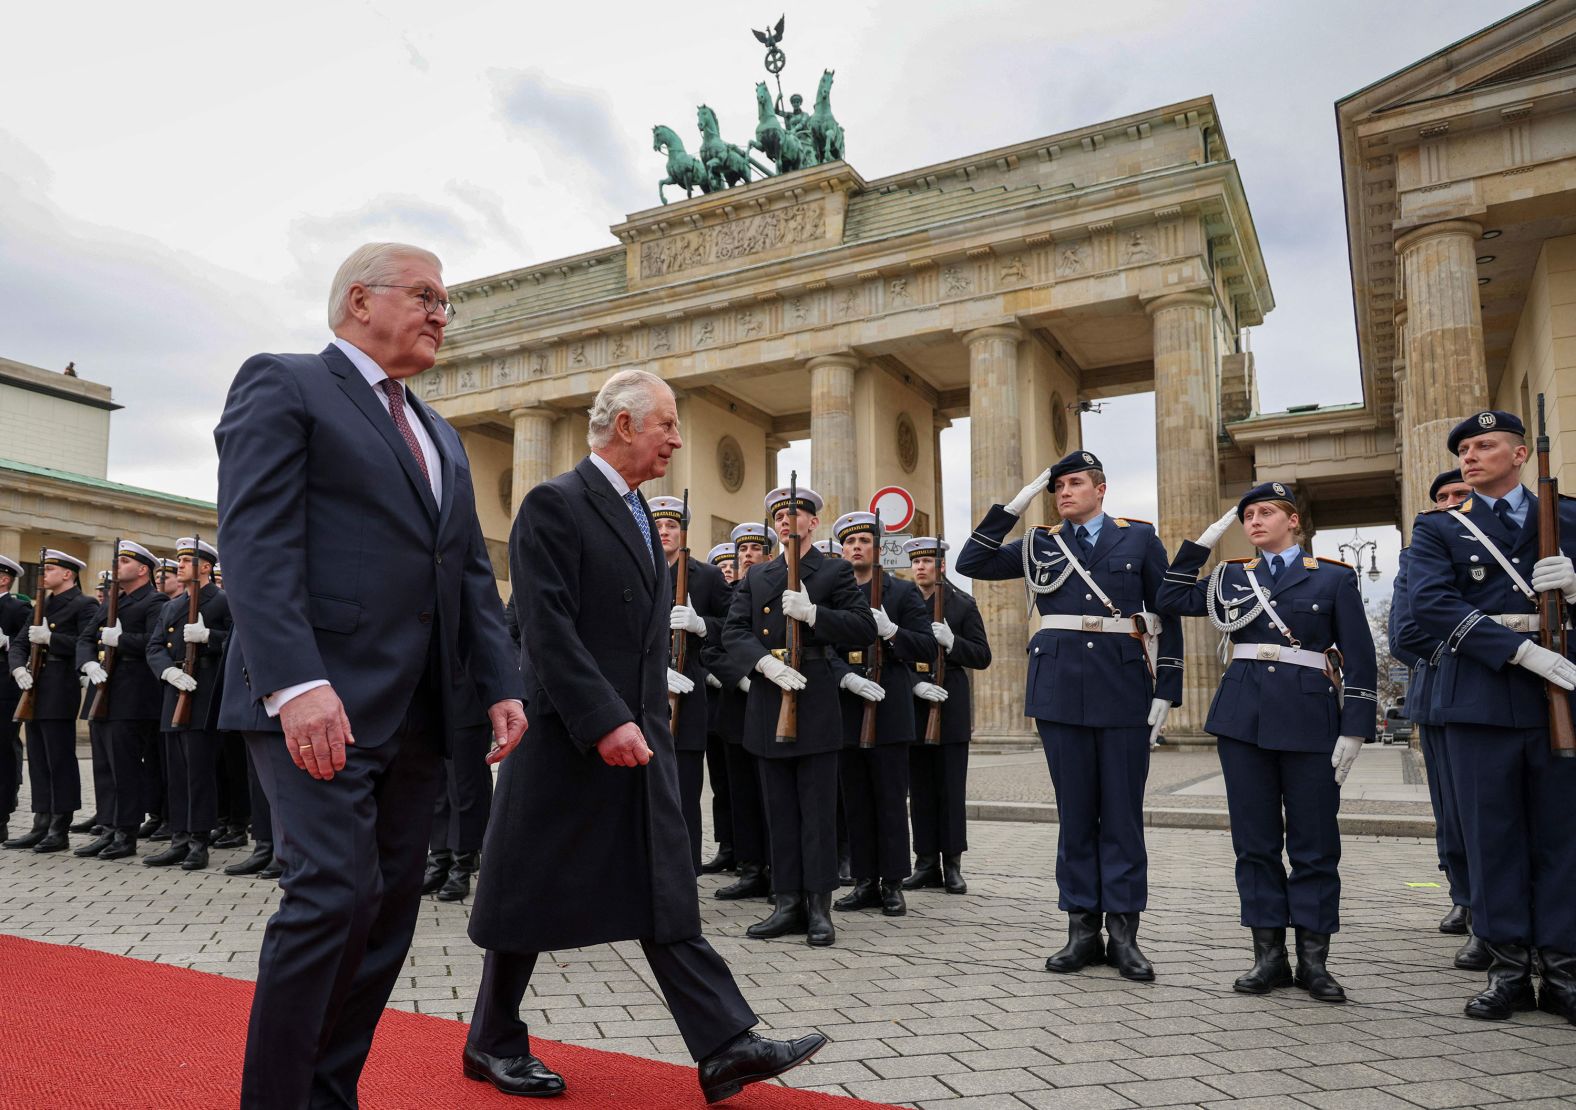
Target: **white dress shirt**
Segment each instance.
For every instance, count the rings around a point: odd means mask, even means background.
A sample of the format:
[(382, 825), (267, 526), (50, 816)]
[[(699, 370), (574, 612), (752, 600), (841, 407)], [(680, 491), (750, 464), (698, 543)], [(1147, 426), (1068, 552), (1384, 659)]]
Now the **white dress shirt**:
[(632, 489), (625, 480), (613, 466), (593, 450), (590, 454), (590, 458), (593, 463), (608, 480), (620, 499), (624, 499)]

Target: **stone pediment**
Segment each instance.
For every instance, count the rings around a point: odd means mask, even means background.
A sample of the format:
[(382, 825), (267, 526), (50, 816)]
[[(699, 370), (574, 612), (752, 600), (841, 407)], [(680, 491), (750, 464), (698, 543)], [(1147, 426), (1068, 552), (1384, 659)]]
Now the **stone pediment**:
[(1509, 63), (1489, 75), (1467, 85), (1462, 91), (1471, 92), (1510, 83), (1526, 80), (1533, 80), (1567, 70), (1576, 65), (1576, 33), (1546, 47), (1535, 50), (1529, 55)]

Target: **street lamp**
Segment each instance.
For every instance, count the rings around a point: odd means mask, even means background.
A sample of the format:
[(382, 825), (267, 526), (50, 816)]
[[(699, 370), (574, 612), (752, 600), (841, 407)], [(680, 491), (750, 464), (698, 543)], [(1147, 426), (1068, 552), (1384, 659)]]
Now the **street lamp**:
[(1350, 562), (1357, 570), (1360, 578), (1362, 572), (1361, 561), (1364, 550), (1369, 554), (1370, 565), (1366, 573), (1369, 581), (1377, 583), (1381, 576), (1376, 557), (1377, 540), (1363, 540), (1359, 533), (1355, 532), (1350, 542), (1340, 544), (1338, 548), (1344, 561)]

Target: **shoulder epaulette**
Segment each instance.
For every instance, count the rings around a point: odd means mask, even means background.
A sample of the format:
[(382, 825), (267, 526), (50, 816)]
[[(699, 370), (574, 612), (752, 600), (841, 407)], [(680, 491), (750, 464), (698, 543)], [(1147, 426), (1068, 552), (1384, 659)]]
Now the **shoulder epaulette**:
[(1451, 506), (1435, 506), (1420, 511), (1419, 515), (1423, 515), (1446, 512), (1450, 510)]
[(1336, 559), (1320, 556), (1315, 559), (1305, 559), (1305, 565), (1312, 569), (1315, 562), (1322, 562), (1331, 564), (1355, 571), (1356, 568), (1351, 564)]
[(1245, 557), (1233, 558), (1225, 560), (1227, 563), (1240, 564), (1257, 563), (1256, 559)]
[(1039, 529), (1053, 535), (1057, 534), (1063, 529), (1063, 521), (1053, 525), (1043, 525), (1035, 526)]
[(1116, 518), (1120, 526), (1126, 526), (1129, 524), (1142, 524), (1154, 527), (1153, 522), (1137, 519), (1139, 518)]

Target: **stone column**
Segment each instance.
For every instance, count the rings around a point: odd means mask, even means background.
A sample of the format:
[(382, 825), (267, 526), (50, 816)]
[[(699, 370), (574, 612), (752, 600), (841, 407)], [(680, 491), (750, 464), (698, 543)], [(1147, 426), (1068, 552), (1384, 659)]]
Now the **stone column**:
[(778, 486), (778, 476), (780, 469), (780, 453), (790, 446), (790, 441), (773, 433), (767, 433), (764, 442), (764, 485), (760, 492), (763, 497)]
[[(1169, 555), (1174, 554), (1182, 539), (1194, 539), (1222, 513), (1218, 469), (1216, 400), (1218, 381), (1212, 332), (1214, 300), (1208, 292), (1185, 292), (1163, 296), (1146, 304), (1153, 330), (1159, 534)], [(1199, 737), (1221, 672), (1215, 648), (1219, 634), (1202, 618), (1185, 618), (1183, 702), (1167, 724), (1168, 738)]]
[(95, 538), (90, 541), (87, 559), (88, 567), (80, 574), (80, 583), (85, 593), (91, 595), (98, 582), (99, 575), (106, 570), (112, 570), (115, 557), (115, 538)]
[(7, 527), (0, 527), (0, 554), (21, 562), (21, 550), (22, 534), (19, 529)]
[(832, 522), (842, 513), (865, 507), (858, 489), (858, 472), (855, 452), (854, 385), (857, 358), (849, 352), (815, 357), (809, 360), (811, 419), (811, 474), (799, 476), (824, 498), (825, 504), (821, 517), (824, 524), (817, 538), (827, 538)]
[(1434, 476), (1450, 464), (1446, 441), (1450, 428), (1468, 415), (1489, 406), (1476, 262), (1476, 244), (1482, 229), (1473, 221), (1451, 220), (1412, 229), (1397, 237), (1395, 247), (1403, 274), (1406, 315), (1405, 337), (1406, 393), (1404, 401), (1407, 425), (1401, 454), (1403, 539), (1409, 542), (1411, 525), (1416, 514), (1428, 505), (1426, 492)]
[(544, 406), (517, 409), (510, 413), (514, 428), (510, 515), (512, 519), (526, 493), (535, 485), (548, 480), (553, 476), (552, 456), (553, 426), (560, 415), (557, 411)]
[[(951, 419), (933, 414), (933, 449), (935, 506), (934, 519), (932, 524), (933, 534), (944, 538), (946, 534), (945, 515), (945, 497), (943, 483), (942, 444), (941, 432), (951, 425)], [(948, 541), (955, 549), (962, 544)]]
[[(1024, 484), (1020, 423), (1019, 352), (1025, 334), (1016, 327), (991, 326), (964, 334), (970, 364), (971, 522), (959, 523), (953, 549), (960, 548), (965, 529), (982, 520), (991, 506), (1011, 499)], [(975, 580), (972, 587), (993, 653), (992, 666), (974, 676), (974, 740), (991, 743), (1032, 740), (1033, 732), (1023, 713), (1027, 660), (1023, 648), (1028, 636), (1021, 581), (988, 582)]]

